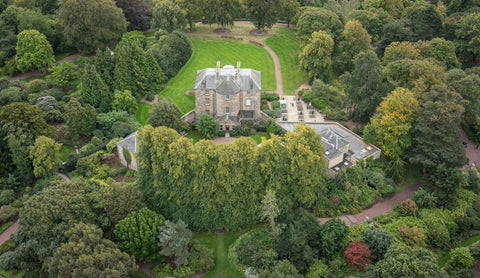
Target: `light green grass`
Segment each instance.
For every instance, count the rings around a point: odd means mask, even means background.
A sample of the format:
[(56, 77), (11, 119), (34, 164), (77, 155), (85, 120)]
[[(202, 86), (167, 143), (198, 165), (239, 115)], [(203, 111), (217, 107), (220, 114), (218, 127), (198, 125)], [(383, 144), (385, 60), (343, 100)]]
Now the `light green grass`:
[(63, 59), (69, 56), (70, 55), (72, 54), (69, 52), (65, 52), (67, 53), (55, 53), (55, 60), (58, 61)]
[(268, 138), (270, 138), (269, 134), (265, 133), (259, 133), (249, 136), (250, 137), (255, 140), (256, 143), (259, 144), (262, 142), (262, 138), (270, 139)]
[(68, 159), (68, 155), (75, 152), (75, 149), (73, 147), (63, 144), (60, 150), (60, 157), (62, 161), (66, 161)]
[(223, 234), (218, 235), (218, 234), (207, 233), (195, 234), (194, 238), (198, 240), (203, 244), (214, 251), (214, 256), (215, 266), (213, 270), (206, 274), (203, 278), (242, 278), (243, 276), (235, 267), (228, 258), (228, 248), (239, 236), (245, 232), (245, 230), (241, 231), (231, 232), (226, 232)]
[(24, 277), (25, 273), (25, 271), (19, 271), (15, 270), (9, 271), (1, 269), (0, 268), (0, 273), (3, 277), (8, 278), (20, 278)]
[(184, 114), (195, 108), (194, 98), (193, 94), (186, 94), (185, 91), (193, 89), (196, 73), (195, 71), (210, 67), (214, 68), (217, 61), (221, 61), (222, 66), (227, 64), (236, 65), (237, 60), (241, 62), (242, 68), (250, 68), (261, 71), (262, 75), (262, 90), (268, 91), (272, 91), (276, 90), (274, 63), (267, 51), (261, 47), (251, 44), (230, 39), (189, 36), (193, 47), (193, 53), (191, 58), (182, 68), (177, 75), (170, 80), (165, 88), (160, 94), (160, 96), (166, 96), (173, 100)]
[(15, 223), (13, 221), (9, 221), (0, 226), (0, 233), (2, 233), (6, 230)]
[(299, 69), (299, 62), (298, 53), (301, 51), (300, 46), (296, 39), (296, 34), (294, 30), (283, 27), (275, 27), (276, 33), (265, 40), (265, 44), (269, 46), (278, 56), (281, 66), (282, 80), (284, 93), (288, 95), (293, 95), (294, 91), (307, 80), (307, 75)]
[[(455, 245), (452, 249), (454, 249), (460, 247), (468, 247), (474, 243), (478, 241), (480, 241), (480, 234), (478, 235), (476, 235), (462, 241)], [(448, 252), (441, 257), (439, 258), (438, 263), (440, 267), (442, 267), (449, 261), (450, 257), (450, 252)]]
[(148, 119), (150, 114), (150, 110), (152, 106), (148, 104), (144, 103), (139, 103), (138, 106), (136, 113), (136, 118), (137, 122), (141, 124), (143, 126), (147, 124), (148, 124)]

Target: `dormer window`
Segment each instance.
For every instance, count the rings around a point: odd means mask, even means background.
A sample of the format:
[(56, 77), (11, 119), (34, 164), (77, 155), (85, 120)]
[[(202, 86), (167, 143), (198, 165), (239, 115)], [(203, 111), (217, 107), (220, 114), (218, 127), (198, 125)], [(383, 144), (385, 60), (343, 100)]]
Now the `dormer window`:
[(225, 110), (225, 112), (226, 114), (230, 114), (230, 107), (226, 107)]
[(225, 94), (225, 99), (226, 101), (230, 101), (230, 96), (228, 93), (226, 96)]

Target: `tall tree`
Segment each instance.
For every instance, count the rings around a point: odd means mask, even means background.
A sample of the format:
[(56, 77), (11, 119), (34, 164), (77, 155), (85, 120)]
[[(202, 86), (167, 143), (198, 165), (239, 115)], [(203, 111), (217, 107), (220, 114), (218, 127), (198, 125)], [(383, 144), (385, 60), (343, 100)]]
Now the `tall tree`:
[(455, 34), (455, 42), (459, 56), (463, 61), (470, 62), (476, 64), (480, 63), (479, 58), (480, 50), (478, 47), (480, 40), (480, 12), (476, 12), (467, 14), (461, 17), (456, 25)]
[(281, 227), (277, 226), (275, 222), (275, 219), (279, 216), (280, 212), (279, 208), (277, 204), (277, 200), (275, 195), (275, 191), (269, 190), (267, 190), (265, 195), (262, 201), (262, 219), (267, 220), (268, 220), (270, 225), (272, 234), (275, 239), (281, 234)]
[(459, 130), (460, 118), (464, 110), (462, 97), (458, 93), (451, 90), (445, 86), (435, 85), (428, 91), (419, 97), (419, 106), (416, 111), (417, 116), (412, 129), (413, 140), (410, 158), (411, 162), (419, 164), (425, 167), (434, 167), (439, 164), (444, 163), (448, 166), (460, 166), (466, 163), (465, 151), (461, 143)]
[(411, 137), (410, 130), (415, 119), (415, 113), (418, 106), (418, 102), (414, 95), (410, 90), (399, 87), (397, 88), (385, 97), (378, 107), (376, 113), (371, 119), (371, 123), (374, 129), (375, 135), (375, 142), (382, 150), (384, 155), (393, 160), (402, 156), (404, 152), (411, 144)]
[(101, 78), (96, 69), (95, 65), (87, 65), (84, 70), (80, 86), (81, 98), (83, 103), (91, 105), (94, 107), (99, 108), (104, 112), (109, 112), (110, 108), (112, 97), (108, 87), (105, 83)]
[(216, 135), (218, 126), (213, 117), (207, 114), (201, 114), (199, 118), (198, 122), (196, 126), (197, 130), (201, 133), (204, 138), (210, 139), (214, 137)]
[(138, 104), (137, 101), (130, 91), (127, 90), (123, 91), (115, 90), (112, 103), (112, 109), (118, 111), (126, 111), (132, 114), (136, 112)]
[(187, 20), (184, 12), (181, 8), (176, 1), (163, 0), (161, 1), (156, 1), (152, 13), (152, 28), (158, 28), (162, 29), (170, 33), (175, 30), (183, 31), (183, 29), (187, 23)]
[(461, 66), (457, 58), (456, 53), (456, 49), (454, 43), (443, 38), (434, 38), (429, 42), (428, 46), (429, 46), (425, 53), (427, 57), (433, 58), (440, 62), (444, 63), (447, 69), (457, 68)]
[(329, 34), (324, 31), (313, 32), (308, 44), (304, 47), (302, 51), (299, 55), (300, 61), (300, 66), (302, 70), (308, 73), (311, 78), (318, 78), (327, 81), (331, 78), (332, 72), (331, 68), (332, 64), (331, 56), (333, 51), (334, 43), (333, 38)]
[(133, 259), (126, 254), (120, 251), (112, 241), (103, 238), (103, 233), (101, 229), (96, 226), (91, 224), (78, 223), (65, 232), (65, 236), (68, 238), (68, 242), (62, 244), (55, 252), (52, 257), (48, 258), (45, 265), (48, 274), (52, 277), (105, 277), (109, 276), (120, 277), (127, 277), (135, 271), (137, 267)]
[(189, 253), (188, 248), (188, 244), (190, 241), (192, 236), (192, 232), (188, 229), (186, 224), (182, 220), (178, 220), (177, 223), (172, 222), (167, 220), (163, 226), (159, 228), (159, 233), (158, 238), (161, 249), (160, 254), (167, 256), (173, 256), (176, 266), (184, 265), (188, 264), (188, 259)]
[(164, 217), (146, 208), (142, 208), (138, 212), (134, 211), (129, 214), (115, 226), (114, 233), (119, 242), (120, 249), (134, 256), (137, 260), (146, 261), (151, 261), (157, 259), (160, 255), (160, 250), (157, 237), (160, 229), (164, 222)]
[(145, 31), (150, 28), (150, 20), (152, 13), (147, 3), (143, 0), (116, 0), (116, 5), (123, 10), (124, 15), (129, 24), (127, 27), (128, 31), (138, 30)]
[(190, 31), (191, 33), (195, 28), (195, 24), (200, 18), (201, 20), (202, 12), (202, 6), (201, 8), (202, 2), (199, 0), (179, 0), (178, 3), (182, 10), (184, 11), (185, 17), (189, 25)]
[(280, 0), (280, 5), (279, 18), (287, 21), (287, 27), (290, 27), (290, 23), (292, 19), (296, 14), (300, 6), (299, 2), (295, 0)]
[(417, 40), (428, 40), (439, 36), (442, 32), (442, 19), (438, 13), (435, 9), (434, 5), (427, 2), (421, 1), (417, 1), (411, 6), (405, 9), (402, 17), (410, 20), (411, 28)]
[(266, 27), (270, 29), (276, 22), (278, 18), (279, 10), (280, 0), (246, 0), (245, 3), (247, 11), (247, 15), (251, 18), (254, 25), (258, 30), (262, 30)]
[(356, 120), (367, 121), (369, 117), (374, 111), (383, 98), (391, 88), (390, 84), (386, 81), (380, 61), (377, 56), (372, 50), (358, 54), (354, 59), (354, 69), (351, 74), (346, 74), (344, 77), (344, 82), (347, 86), (347, 97), (351, 106), (350, 109), (351, 116)]
[(114, 71), (115, 87), (120, 90), (130, 90), (134, 96), (138, 99), (142, 98), (148, 91), (155, 91), (159, 85), (164, 83), (166, 79), (160, 67), (155, 59), (143, 50), (142, 46), (136, 41), (125, 38), (115, 47), (115, 56), (116, 62)]
[(92, 58), (97, 71), (101, 78), (106, 84), (112, 92), (115, 88), (114, 79), (115, 57), (113, 52), (108, 47), (103, 50), (97, 49), (96, 55)]
[(150, 116), (148, 120), (149, 124), (155, 127), (160, 126), (164, 126), (175, 129), (175, 130), (180, 131), (183, 125), (181, 118), (181, 113), (177, 105), (170, 100), (166, 98), (160, 98), (157, 102), (153, 104), (153, 106), (150, 112)]
[(413, 41), (414, 35), (412, 31), (403, 21), (399, 20), (395, 20), (384, 25), (382, 35), (381, 41), (379, 43), (377, 50), (382, 55), (385, 49), (385, 48), (393, 42), (409, 41)]
[(152, 54), (162, 69), (163, 73), (165, 73), (166, 77), (170, 78), (174, 77), (187, 61), (188, 61), (192, 54), (192, 46), (189, 40), (183, 32), (175, 31), (170, 34), (166, 35), (164, 38), (149, 46), (148, 52)]
[(342, 28), (342, 24), (337, 14), (331, 11), (321, 8), (308, 8), (304, 10), (300, 16), (296, 25), (299, 39), (302, 44), (304, 45), (308, 43), (314, 32), (319, 31), (324, 31), (334, 38), (340, 35)]
[(18, 35), (18, 39), (16, 49), (17, 54), (15, 59), (17, 66), (20, 71), (24, 72), (36, 69), (40, 69), (44, 70), (48, 67), (53, 65), (55, 61), (52, 48), (45, 36), (36, 30), (24, 30)]
[(466, 119), (469, 124), (474, 124), (479, 121), (480, 113), (480, 76), (475, 74), (471, 74), (460, 79), (449, 82), (449, 85), (454, 87), (455, 89), (468, 103), (464, 104)]
[(421, 59), (421, 55), (420, 51), (414, 43), (406, 41), (401, 42), (393, 42), (387, 46), (384, 53), (383, 60), (384, 65), (387, 65), (392, 62), (399, 60), (405, 59), (409, 59), (414, 60)]
[(341, 37), (341, 41), (339, 46), (341, 53), (338, 58), (339, 59), (338, 63), (342, 66), (340, 71), (350, 71), (353, 67), (353, 61), (351, 58), (356, 56), (361, 52), (372, 50), (371, 41), (371, 37), (366, 30), (359, 21), (355, 20), (349, 20), (346, 24)]
[(229, 26), (233, 26), (234, 20), (237, 13), (240, 7), (240, 2), (237, 0), (205, 0), (203, 12), (203, 15), (206, 23), (211, 24), (216, 24), (220, 25), (224, 29)]
[(67, 105), (65, 115), (64, 115), (67, 126), (68, 135), (72, 140), (76, 141), (80, 139), (80, 136), (83, 136), (91, 134), (95, 128), (96, 118), (96, 113), (95, 108), (87, 104), (84, 106), (73, 97)]
[(42, 115), (42, 111), (37, 106), (26, 103), (11, 103), (11, 104), (4, 106), (0, 110), (0, 127), (5, 130), (11, 133), (18, 131), (24, 132), (30, 134), (33, 139), (41, 135), (49, 136), (52, 132), (52, 127), (48, 125)]
[(60, 158), (60, 152), (61, 144), (56, 143), (53, 139), (43, 136), (39, 136), (35, 141), (35, 143), (30, 150), (30, 159), (32, 159), (34, 170), (34, 175), (38, 178), (43, 177), (47, 177), (53, 175), (61, 165), (62, 161)]
[(68, 43), (75, 47), (78, 50), (85, 53), (90, 53), (98, 48), (102, 48), (113, 43), (120, 38), (122, 34), (126, 31), (127, 23), (121, 9), (117, 7), (113, 1), (109, 0), (65, 0), (60, 2), (58, 14), (58, 23), (62, 26), (64, 35)]

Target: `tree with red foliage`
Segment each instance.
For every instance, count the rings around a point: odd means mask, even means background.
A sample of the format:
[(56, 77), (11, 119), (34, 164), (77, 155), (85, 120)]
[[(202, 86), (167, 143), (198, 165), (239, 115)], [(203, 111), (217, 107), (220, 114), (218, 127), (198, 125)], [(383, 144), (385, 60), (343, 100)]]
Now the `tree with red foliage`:
[(365, 270), (365, 266), (368, 264), (371, 264), (371, 253), (369, 249), (369, 245), (362, 243), (358, 241), (352, 241), (344, 252), (344, 256), (346, 260), (350, 267), (360, 270)]

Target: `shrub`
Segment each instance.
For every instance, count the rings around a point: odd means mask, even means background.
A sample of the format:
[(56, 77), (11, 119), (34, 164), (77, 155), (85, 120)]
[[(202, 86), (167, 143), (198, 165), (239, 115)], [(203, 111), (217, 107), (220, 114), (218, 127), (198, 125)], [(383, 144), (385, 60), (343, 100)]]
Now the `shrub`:
[(365, 270), (366, 265), (371, 263), (371, 253), (369, 249), (369, 246), (358, 241), (352, 241), (349, 245), (343, 254), (348, 264), (353, 268), (360, 270)]
[(417, 214), (418, 210), (418, 208), (415, 202), (411, 199), (408, 199), (404, 201), (399, 205), (399, 210), (401, 215), (404, 216), (414, 216)]
[(7, 205), (12, 203), (15, 199), (16, 195), (15, 196), (15, 191), (11, 189), (5, 189), (7, 190), (2, 190), (0, 193), (0, 205)]
[(471, 254), (474, 259), (480, 259), (480, 240), (472, 244), (469, 248), (469, 250)]
[(270, 232), (266, 229), (251, 231), (240, 238), (235, 250), (240, 263), (258, 269), (264, 269), (269, 267), (273, 265), (277, 257), (277, 253), (273, 249), (274, 240)]
[(305, 277), (308, 278), (326, 278), (328, 275), (328, 266), (321, 260), (315, 260), (313, 264), (310, 266), (308, 271)]
[(399, 233), (402, 237), (405, 243), (413, 247), (425, 247), (426, 245), (426, 240), (425, 231), (421, 228), (415, 226), (411, 227), (407, 226), (400, 226), (399, 229)]
[(434, 194), (427, 191), (421, 187), (415, 192), (413, 199), (417, 205), (421, 208), (434, 208), (436, 205), (437, 199), (438, 199)]
[(280, 99), (278, 94), (272, 93), (261, 93), (261, 100), (274, 101), (278, 101)]
[(365, 233), (367, 230), (367, 226), (364, 224), (359, 223), (361, 224), (356, 224), (349, 227), (349, 233), (347, 238), (348, 240), (348, 242), (357, 241), (361, 241), (364, 237)]
[(39, 79), (35, 79), (30, 81), (26, 84), (26, 91), (29, 93), (38, 93), (47, 89), (48, 87), (47, 83), (45, 80)]
[(16, 208), (10, 205), (5, 205), (1, 207), (0, 208), (0, 222), (3, 223), (8, 222), (6, 221), (12, 220), (17, 217), (19, 211), (18, 208)]
[(214, 118), (211, 116), (207, 114), (202, 114), (200, 117), (196, 126), (197, 130), (201, 133), (204, 138), (209, 139), (213, 138), (216, 134), (217, 130), (217, 125)]
[(16, 268), (17, 266), (16, 261), (17, 253), (14, 251), (8, 251), (6, 252), (0, 256), (0, 267), (5, 270), (11, 270)]
[(393, 242), (393, 236), (388, 232), (384, 230), (376, 228), (376, 229), (369, 230), (365, 232), (364, 241), (367, 245), (368, 244), (372, 254), (376, 260), (381, 260), (384, 256), (390, 246)]
[(468, 247), (460, 247), (454, 249), (450, 251), (450, 259), (448, 263), (450, 267), (451, 266), (455, 268), (468, 268), (472, 267), (474, 263), (474, 259), (471, 254)]
[(195, 272), (190, 269), (190, 267), (186, 266), (180, 266), (176, 268), (175, 268), (172, 273), (175, 278), (186, 278), (194, 274)]
[(79, 77), (78, 71), (78, 67), (74, 64), (71, 62), (63, 62), (56, 66), (54, 66), (50, 69), (50, 73), (48, 77), (50, 78), (53, 84), (60, 86), (65, 87), (72, 84), (73, 81)]
[(189, 262), (188, 266), (189, 266), (191, 270), (195, 273), (201, 273), (206, 272), (213, 268), (215, 264), (213, 256), (213, 251), (200, 243), (198, 240), (192, 240), (190, 243), (190, 256), (188, 260)]
[(116, 137), (118, 138), (114, 138), (109, 141), (106, 146), (106, 149), (108, 153), (112, 153), (112, 152), (116, 147), (118, 142), (122, 140), (122, 138)]
[(7, 252), (10, 251), (14, 251), (16, 246), (16, 242), (11, 239), (10, 239), (6, 241), (1, 245), (0, 246), (0, 255), (2, 255)]
[(20, 102), (25, 100), (26, 98), (26, 93), (21, 88), (17, 87), (9, 87), (0, 91), (0, 105), (5, 105), (14, 102)]
[(38, 98), (37, 97), (36, 104), (42, 111), (59, 110), (62, 108), (60, 106), (54, 97), (50, 96), (43, 96)]

